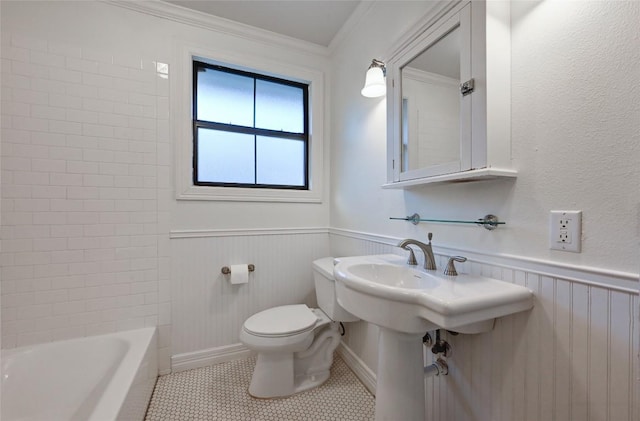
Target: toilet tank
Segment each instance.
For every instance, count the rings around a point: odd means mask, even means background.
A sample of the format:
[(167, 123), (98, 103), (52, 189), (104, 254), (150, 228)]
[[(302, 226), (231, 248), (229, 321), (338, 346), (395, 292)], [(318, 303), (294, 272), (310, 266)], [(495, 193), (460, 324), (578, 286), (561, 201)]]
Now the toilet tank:
[(312, 265), (315, 288), (318, 305), (322, 311), (334, 321), (349, 322), (360, 320), (340, 306), (337, 300), (335, 289), (335, 282), (333, 274), (333, 262), (334, 258), (330, 257), (326, 257), (313, 261)]

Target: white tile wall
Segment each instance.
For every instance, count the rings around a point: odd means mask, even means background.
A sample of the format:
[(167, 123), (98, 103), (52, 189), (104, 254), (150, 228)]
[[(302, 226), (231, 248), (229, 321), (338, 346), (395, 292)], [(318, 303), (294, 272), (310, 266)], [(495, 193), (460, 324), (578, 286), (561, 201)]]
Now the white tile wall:
[(2, 111), (2, 289), (2, 346), (10, 347), (160, 324), (161, 353), (168, 363), (170, 320), (168, 282), (169, 277), (168, 212), (170, 197), (168, 178), (170, 160), (168, 74), (159, 74), (152, 56), (120, 57), (117, 53), (91, 50), (47, 40), (3, 33), (1, 53)]

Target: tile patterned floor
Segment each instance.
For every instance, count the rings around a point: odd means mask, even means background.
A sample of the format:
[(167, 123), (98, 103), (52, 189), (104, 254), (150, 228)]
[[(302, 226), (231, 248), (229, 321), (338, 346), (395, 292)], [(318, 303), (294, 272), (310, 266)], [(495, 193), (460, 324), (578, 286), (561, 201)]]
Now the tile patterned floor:
[(355, 421), (374, 420), (374, 398), (359, 381), (340, 357), (336, 355), (329, 380), (319, 387), (284, 399), (256, 399), (251, 397), (247, 391), (255, 363), (255, 357), (167, 375), (159, 378), (146, 415), (146, 421), (174, 420), (275, 421), (287, 420), (292, 421), (306, 420), (311, 421), (326, 420)]

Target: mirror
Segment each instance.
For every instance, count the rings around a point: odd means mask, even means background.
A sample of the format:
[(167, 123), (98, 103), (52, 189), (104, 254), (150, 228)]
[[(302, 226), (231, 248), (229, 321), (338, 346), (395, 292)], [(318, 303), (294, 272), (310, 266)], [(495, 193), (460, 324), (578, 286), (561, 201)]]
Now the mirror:
[(460, 160), (460, 83), (461, 32), (458, 24), (401, 68), (401, 158), (401, 172), (405, 172), (448, 163)]
[(517, 172), (511, 169), (510, 112), (511, 81), (510, 76), (510, 2), (466, 1), (458, 2), (438, 2), (419, 28), (413, 28), (399, 40), (387, 62), (387, 182), (382, 188), (411, 188), (422, 184), (463, 180), (476, 180), (500, 177), (515, 177)]

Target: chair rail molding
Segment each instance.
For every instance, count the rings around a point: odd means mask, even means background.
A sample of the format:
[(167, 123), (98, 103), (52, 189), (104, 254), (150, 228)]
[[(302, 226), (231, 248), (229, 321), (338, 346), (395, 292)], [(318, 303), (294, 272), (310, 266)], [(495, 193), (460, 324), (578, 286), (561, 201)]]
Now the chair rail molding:
[(310, 227), (308, 228), (268, 228), (246, 229), (175, 229), (170, 232), (170, 238), (174, 239), (185, 238), (222, 237), (247, 236), (284, 235), (309, 234), (328, 234), (330, 229), (319, 227)]
[[(471, 262), (496, 266), (507, 269), (527, 271), (544, 276), (563, 279), (584, 284), (608, 288), (614, 290), (639, 295), (640, 274), (587, 266), (582, 266), (548, 260), (503, 253), (485, 252), (463, 248), (444, 245), (434, 245), (434, 252), (440, 256), (463, 255)], [(338, 228), (329, 228), (329, 234), (391, 246), (396, 246), (401, 239), (394, 237)]]

